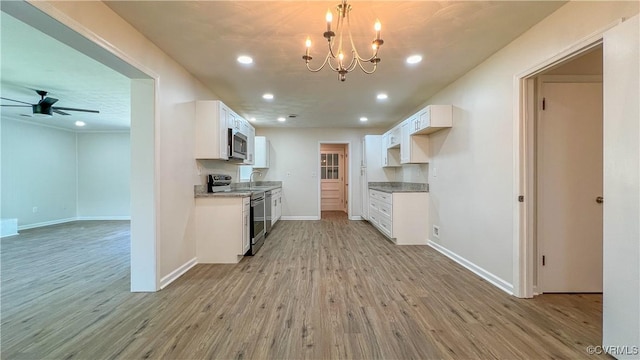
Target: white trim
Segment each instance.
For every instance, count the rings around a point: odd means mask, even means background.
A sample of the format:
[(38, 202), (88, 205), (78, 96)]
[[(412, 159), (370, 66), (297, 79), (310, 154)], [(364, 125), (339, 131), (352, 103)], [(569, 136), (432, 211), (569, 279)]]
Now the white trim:
[[(568, 46), (563, 50), (541, 62), (515, 75), (513, 79), (514, 90), (513, 95), (513, 116), (514, 120), (513, 135), (513, 202), (513, 285), (514, 295), (521, 298), (529, 298), (534, 296), (533, 283), (533, 244), (531, 224), (533, 206), (528, 205), (535, 194), (531, 181), (529, 151), (531, 150), (529, 129), (527, 129), (528, 119), (532, 114), (526, 110), (530, 107), (527, 103), (530, 92), (529, 80), (556, 65), (575, 57), (603, 43), (603, 33), (625, 21), (623, 18), (613, 22)], [(525, 196), (525, 203), (517, 202), (517, 197), (521, 195)]]
[(438, 244), (429, 239), (427, 241), (427, 245), (469, 270), (498, 288), (511, 295), (513, 295), (513, 285), (509, 283), (488, 271), (480, 267), (468, 260)]
[(76, 218), (79, 221), (112, 221), (131, 220), (131, 216), (80, 216)]
[(280, 220), (288, 221), (289, 220), (300, 220), (304, 221), (313, 220), (320, 220), (320, 217), (318, 216), (283, 216), (285, 215), (281, 216)]
[(198, 259), (194, 257), (167, 275), (161, 278), (160, 283), (160, 289), (163, 289), (192, 268), (198, 264), (197, 260)]
[(26, 225), (18, 226), (18, 230), (24, 230), (54, 225), (76, 221), (116, 221), (131, 220), (131, 216), (91, 216), (89, 217), (77, 217), (62, 219), (30, 224)]
[(24, 230), (42, 227), (47, 226), (60, 224), (65, 223), (72, 222), (77, 220), (78, 219), (74, 217), (72, 218), (60, 219), (42, 222), (38, 223), (34, 223), (26, 225), (18, 226), (18, 230)]
[(358, 221), (365, 220), (361, 217), (363, 216), (353, 216), (349, 217), (349, 220), (356, 221)]
[(3, 238), (14, 236), (19, 235), (19, 233), (18, 232), (14, 232), (16, 233), (8, 234), (0, 236), (0, 239)]

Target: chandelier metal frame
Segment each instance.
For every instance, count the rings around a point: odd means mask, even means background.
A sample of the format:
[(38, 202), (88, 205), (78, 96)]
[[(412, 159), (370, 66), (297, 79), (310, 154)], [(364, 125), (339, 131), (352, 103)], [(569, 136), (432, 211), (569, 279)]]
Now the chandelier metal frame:
[[(331, 30), (332, 16), (330, 9), (327, 13), (327, 30), (323, 33), (323, 37), (327, 39), (328, 45), (328, 52), (321, 66), (315, 69), (311, 68), (310, 62), (313, 58), (310, 54), (311, 41), (308, 37), (306, 41), (306, 53), (302, 57), (309, 71), (314, 72), (319, 72), (328, 64), (332, 71), (336, 72), (340, 81), (346, 81), (346, 74), (354, 70), (358, 67), (366, 74), (371, 74), (375, 72), (378, 64), (381, 60), (378, 56), (379, 49), (383, 45), (384, 41), (380, 38), (380, 32), (381, 26), (378, 20), (375, 25), (376, 36), (372, 43), (372, 55), (368, 58), (364, 58), (360, 56), (354, 43), (351, 31), (350, 22), (350, 13), (352, 9), (351, 5), (347, 4), (347, 0), (342, 0), (342, 2), (336, 6), (338, 16), (336, 28), (338, 35), (337, 51), (334, 51), (334, 45), (336, 41), (336, 33)], [(344, 63), (343, 40), (345, 22), (348, 36), (348, 40), (351, 45), (351, 60), (346, 67)], [(372, 63), (373, 67), (369, 70), (365, 68), (363, 63)]]

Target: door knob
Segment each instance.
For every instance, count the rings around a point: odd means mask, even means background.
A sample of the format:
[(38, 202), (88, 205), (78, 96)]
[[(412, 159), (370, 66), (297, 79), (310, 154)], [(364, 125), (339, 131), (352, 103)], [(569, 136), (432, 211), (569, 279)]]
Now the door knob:
[(595, 201), (599, 204), (602, 204), (604, 200), (605, 199), (601, 196), (597, 196), (599, 197), (596, 197)]

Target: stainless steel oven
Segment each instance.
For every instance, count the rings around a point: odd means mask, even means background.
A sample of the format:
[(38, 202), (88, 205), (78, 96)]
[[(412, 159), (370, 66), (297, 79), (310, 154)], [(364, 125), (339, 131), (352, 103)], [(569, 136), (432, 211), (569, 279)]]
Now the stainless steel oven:
[(248, 142), (247, 136), (241, 133), (236, 130), (229, 128), (228, 131), (228, 139), (229, 153), (229, 157), (233, 159), (239, 159), (243, 160), (247, 158)]
[(250, 210), (250, 230), (251, 242), (250, 249), (246, 255), (255, 255), (262, 245), (263, 245), (265, 237), (265, 197), (264, 192), (255, 192), (251, 195)]

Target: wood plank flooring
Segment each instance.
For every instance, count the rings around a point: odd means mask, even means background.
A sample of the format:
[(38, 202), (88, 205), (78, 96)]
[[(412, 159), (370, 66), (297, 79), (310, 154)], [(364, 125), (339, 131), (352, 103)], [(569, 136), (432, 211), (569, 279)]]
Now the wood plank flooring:
[(140, 358), (193, 359), (531, 359), (586, 358), (585, 346), (601, 344), (602, 295), (545, 295), (526, 300), (509, 296), (426, 246), (394, 246), (366, 222), (348, 221), (344, 215), (328, 213), (319, 221), (279, 221), (256, 257), (247, 257), (235, 265), (198, 265), (165, 289), (153, 294), (129, 293), (129, 222), (80, 222), (24, 231), (19, 236), (1, 239), (1, 358), (6, 359), (136, 359)]

